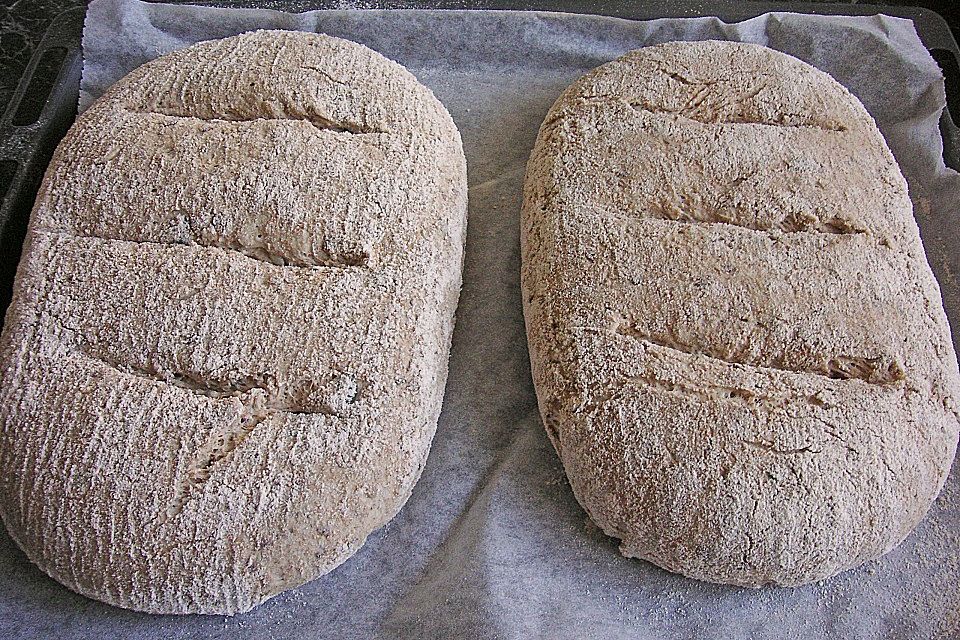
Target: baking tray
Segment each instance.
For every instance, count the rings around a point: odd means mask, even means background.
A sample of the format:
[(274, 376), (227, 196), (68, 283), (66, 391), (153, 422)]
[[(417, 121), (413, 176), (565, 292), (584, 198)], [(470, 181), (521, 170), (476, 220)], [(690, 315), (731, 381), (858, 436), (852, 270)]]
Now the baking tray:
[[(76, 101), (79, 54), (78, 47), (83, 12), (77, 11), (64, 18), (51, 28), (30, 67), (31, 73), (21, 85), (8, 113), (3, 118), (3, 132), (13, 126), (20, 135), (8, 147), (24, 155), (23, 163), (15, 161), (13, 176), (20, 181), (8, 195), (19, 194), (19, 203), (10, 216), (4, 219), (19, 226), (20, 236), (26, 221), (28, 211), (34, 197), (36, 184), (54, 146), (73, 118)], [(40, 101), (36, 84), (31, 87), (31, 78), (41, 83), (44, 79), (52, 80), (52, 91), (47, 99)], [(11, 274), (19, 252), (20, 241), (18, 237), (3, 246), (12, 248), (7, 257)], [(26, 571), (29, 562), (17, 551), (11, 558)], [(30, 95), (31, 102), (23, 102), (23, 95)], [(8, 137), (3, 137), (2, 144), (7, 145)], [(29, 568), (33, 573), (40, 574), (35, 568)], [(24, 179), (32, 180), (31, 184), (25, 184)], [(29, 122), (34, 112), (37, 118)], [(956, 61), (955, 54), (950, 54), (952, 60)], [(57, 637), (54, 632), (47, 637)]]

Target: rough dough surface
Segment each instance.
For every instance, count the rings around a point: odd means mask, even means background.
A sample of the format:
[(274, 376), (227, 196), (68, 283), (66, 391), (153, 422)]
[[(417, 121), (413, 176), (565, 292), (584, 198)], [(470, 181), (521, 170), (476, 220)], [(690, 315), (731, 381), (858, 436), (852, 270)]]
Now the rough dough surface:
[(957, 445), (960, 378), (939, 289), (925, 258), (905, 181), (875, 124), (858, 100), (827, 75), (787, 55), (754, 45), (701, 42), (667, 44), (634, 51), (576, 81), (556, 102), (543, 124), (528, 167), (522, 225), (522, 283), (531, 359), (542, 417), (578, 500), (606, 534), (620, 539), (623, 553), (702, 580), (742, 585), (797, 585), (822, 579), (888, 552), (920, 521), (946, 479)]
[(423, 467), (438, 420), (460, 281), (466, 218), (466, 173), (459, 132), (438, 99), (401, 66), (358, 44), (320, 35), (286, 32), (258, 32), (192, 46), (148, 63), (121, 80), (81, 116), (57, 149), (37, 198), (0, 346), (0, 506), (8, 531), (35, 564), (73, 590), (121, 607), (161, 613), (237, 613), (329, 571), (344, 561), (404, 505)]

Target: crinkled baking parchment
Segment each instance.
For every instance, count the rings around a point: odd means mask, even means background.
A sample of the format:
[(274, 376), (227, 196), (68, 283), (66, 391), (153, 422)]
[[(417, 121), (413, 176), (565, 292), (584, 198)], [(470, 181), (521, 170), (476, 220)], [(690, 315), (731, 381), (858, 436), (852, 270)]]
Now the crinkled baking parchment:
[(884, 17), (854, 18), (772, 14), (729, 26), (714, 18), (634, 21), (568, 14), (452, 11), (322, 11), (296, 15), (264, 10), (233, 10), (147, 4), (132, 0), (94, 0), (86, 21), (81, 105), (85, 106), (115, 80), (145, 61), (194, 42), (260, 28), (315, 30), (361, 42), (408, 67), (450, 110), (462, 133), (469, 166), (470, 201), (466, 264), (443, 413), (426, 469), (406, 508), (343, 566), (299, 589), (279, 595), (248, 614), (233, 617), (157, 617), (121, 610), (75, 595), (34, 568), (4, 533), (0, 539), (0, 635), (13, 638), (620, 638), (845, 638), (960, 638), (960, 479), (956, 470), (923, 524), (897, 549), (882, 559), (819, 584), (800, 588), (752, 590), (700, 583), (618, 555), (617, 544), (592, 525), (573, 497), (560, 464), (541, 427), (529, 371), (519, 289), (518, 222), (524, 166), (544, 114), (563, 88), (582, 73), (631, 49), (670, 40), (727, 39), (759, 43), (792, 54), (831, 74), (861, 99), (878, 122), (909, 181), (928, 256), (939, 279), (955, 334), (960, 326), (960, 177), (942, 166), (938, 119), (945, 100), (941, 75), (908, 21)]

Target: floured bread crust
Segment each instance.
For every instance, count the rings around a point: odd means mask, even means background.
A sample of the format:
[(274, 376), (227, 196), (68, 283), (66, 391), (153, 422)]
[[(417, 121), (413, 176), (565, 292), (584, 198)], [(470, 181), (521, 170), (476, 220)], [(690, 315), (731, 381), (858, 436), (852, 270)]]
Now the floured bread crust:
[(719, 42), (676, 43), (634, 51), (578, 80), (557, 100), (542, 127), (528, 167), (522, 225), (524, 302), (532, 365), (543, 419), (579, 501), (606, 534), (622, 539), (621, 552), (699, 579), (742, 585), (797, 585), (825, 578), (892, 550), (921, 520), (946, 479), (957, 445), (960, 378), (939, 289), (925, 258), (903, 176), (872, 119), (857, 99), (827, 75), (787, 55), (754, 45)]
[(46, 573), (80, 593), (123, 607), (158, 613), (237, 613), (331, 570), (350, 556), (403, 506), (423, 467), (438, 420), (460, 281), (466, 218), (466, 171), (459, 133), (441, 103), (405, 69), (361, 45), (327, 36), (289, 32), (257, 32), (188, 47), (144, 65), (121, 80), (79, 118), (56, 151), (36, 202), (0, 346), (0, 419), (0, 512), (13, 538)]

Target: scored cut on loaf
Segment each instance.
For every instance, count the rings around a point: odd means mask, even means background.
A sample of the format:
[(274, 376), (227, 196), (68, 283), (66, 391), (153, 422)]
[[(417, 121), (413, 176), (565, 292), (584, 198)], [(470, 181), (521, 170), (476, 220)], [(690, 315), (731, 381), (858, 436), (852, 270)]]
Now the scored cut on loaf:
[(36, 200), (0, 345), (0, 511), (12, 537), (39, 568), (77, 592), (115, 605), (149, 612), (234, 614), (329, 571), (347, 559), (404, 505), (423, 467), (439, 417), (462, 264), (466, 219), (466, 170), (459, 133), (442, 104), (403, 67), (356, 43), (317, 34), (261, 31), (194, 45), (144, 64), (113, 86), (80, 117), (56, 150)]
[(522, 287), (533, 374), (543, 420), (579, 502), (606, 533), (621, 540), (621, 553), (703, 580), (741, 585), (797, 585), (823, 579), (892, 550), (918, 523), (945, 482), (957, 445), (960, 377), (938, 286), (925, 257), (904, 179), (873, 120), (858, 100), (828, 75), (790, 56), (757, 45), (707, 41), (675, 42), (636, 50), (583, 76), (560, 96), (543, 123), (527, 169), (522, 221)]

